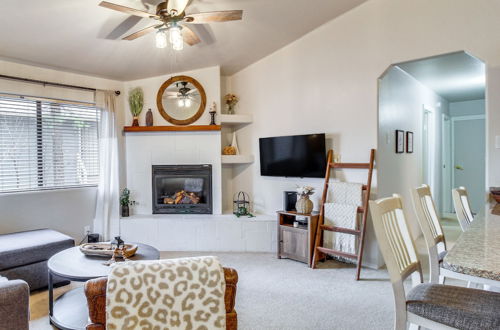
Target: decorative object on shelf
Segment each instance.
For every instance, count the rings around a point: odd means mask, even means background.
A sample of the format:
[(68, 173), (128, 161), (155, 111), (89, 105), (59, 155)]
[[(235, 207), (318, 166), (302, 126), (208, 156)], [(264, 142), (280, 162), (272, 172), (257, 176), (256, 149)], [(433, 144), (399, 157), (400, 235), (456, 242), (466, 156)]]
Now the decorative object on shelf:
[(224, 155), (236, 155), (236, 149), (234, 147), (230, 146), (227, 146), (223, 148), (222, 153)]
[(234, 94), (227, 94), (224, 99), (227, 106), (227, 113), (230, 114), (234, 114), (234, 109), (239, 100), (239, 98)]
[(135, 201), (130, 200), (130, 191), (128, 188), (124, 188), (120, 196), (121, 214), (122, 217), (128, 217), (129, 215), (129, 206), (135, 204)]
[(190, 76), (173, 76), (162, 84), (158, 91), (156, 100), (158, 109), (163, 118), (174, 125), (188, 125), (199, 119), (205, 110), (206, 104), (206, 96), (205, 91), (201, 84), (195, 79)]
[(138, 87), (137, 87), (129, 91), (129, 104), (131, 113), (133, 117), (133, 121), (132, 126), (139, 126), (139, 119), (138, 121), (139, 116), (142, 111), (144, 103), (144, 94), (142, 88)]
[(409, 131), (407, 131), (406, 134), (406, 152), (409, 153), (413, 153), (413, 132)]
[(245, 192), (241, 191), (239, 192), (233, 196), (233, 214), (237, 216), (238, 217), (243, 216), (254, 217), (254, 215), (250, 213), (250, 200), (249, 195)]
[(112, 242), (111, 243), (111, 248), (114, 249), (118, 249), (123, 248), (123, 247), (125, 243), (121, 238), (120, 236), (116, 236)]
[(500, 205), (500, 187), (490, 187), (490, 192), (492, 197), (496, 202), (496, 203)]
[(404, 153), (405, 150), (404, 145), (404, 139), (405, 141), (404, 135), (404, 131), (402, 130), (396, 130), (395, 133), (396, 151), (396, 153)]
[(153, 114), (151, 108), (149, 108), (146, 114), (146, 126), (153, 126), (154, 122), (153, 118)]
[(233, 132), (233, 134), (231, 146), (232, 147), (235, 149), (236, 153), (235, 153), (236, 155), (240, 154), (239, 149), (237, 144), (236, 133), (237, 132)]
[[(99, 6), (103, 7), (141, 18), (154, 19), (154, 25), (145, 28), (124, 37), (121, 39), (131, 41), (156, 30), (155, 40), (157, 48), (165, 48), (169, 42), (172, 49), (178, 51), (182, 50), (184, 46), (184, 42), (191, 46), (201, 42), (195, 31), (188, 27), (191, 24), (201, 24), (241, 20), (243, 14), (243, 10), (237, 10), (215, 11), (198, 13), (186, 14), (186, 7), (190, 6), (190, 1), (186, 0), (166, 0), (159, 3), (156, 7), (156, 12), (152, 13), (120, 5), (105, 1), (100, 2)], [(187, 12), (192, 11), (187, 8)]]
[[(112, 257), (115, 251), (116, 247), (113, 247), (113, 244), (108, 242), (100, 242), (96, 243), (86, 243), (79, 246), (80, 251), (84, 254), (90, 256), (103, 257), (107, 258)], [(136, 252), (138, 248), (137, 244), (124, 244), (121, 248), (124, 252), (124, 257), (128, 258), (132, 257)]]
[(313, 208), (313, 203), (309, 198), (310, 195), (314, 194), (314, 188), (309, 186), (303, 186), (301, 187), (297, 187), (296, 191), (299, 198), (296, 203), (296, 209), (297, 213), (304, 214), (309, 214), (312, 212)]
[(216, 125), (215, 119), (216, 111), (216, 104), (217, 103), (213, 102), (211, 107), (210, 108), (209, 115), (210, 113), (211, 118), (210, 125)]

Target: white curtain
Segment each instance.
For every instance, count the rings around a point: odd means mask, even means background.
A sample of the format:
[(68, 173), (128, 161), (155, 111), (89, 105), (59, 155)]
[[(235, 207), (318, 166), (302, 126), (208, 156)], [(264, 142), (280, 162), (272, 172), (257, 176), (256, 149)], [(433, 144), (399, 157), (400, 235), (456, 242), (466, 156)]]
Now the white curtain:
[(116, 117), (116, 96), (114, 91), (96, 91), (96, 104), (101, 110), (101, 119), (99, 123), (99, 129), (100, 179), (98, 189), (96, 205), (96, 211), (93, 226), (94, 232), (101, 234), (101, 240), (108, 240), (119, 233), (119, 178), (118, 155), (118, 147)]

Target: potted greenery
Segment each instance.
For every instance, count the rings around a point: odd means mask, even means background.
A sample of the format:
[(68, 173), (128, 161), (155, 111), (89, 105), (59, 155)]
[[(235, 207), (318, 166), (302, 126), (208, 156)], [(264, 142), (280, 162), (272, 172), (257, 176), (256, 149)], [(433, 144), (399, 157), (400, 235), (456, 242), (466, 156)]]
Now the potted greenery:
[(137, 87), (129, 91), (129, 104), (131, 113), (133, 117), (133, 121), (132, 126), (139, 126), (139, 116), (142, 111), (144, 103), (144, 94), (142, 88), (138, 87)]
[(124, 217), (128, 217), (130, 213), (129, 210), (129, 206), (134, 204), (135, 202), (131, 200), (130, 199), (130, 191), (128, 188), (124, 188), (121, 193), (120, 198), (121, 212), (121, 216)]

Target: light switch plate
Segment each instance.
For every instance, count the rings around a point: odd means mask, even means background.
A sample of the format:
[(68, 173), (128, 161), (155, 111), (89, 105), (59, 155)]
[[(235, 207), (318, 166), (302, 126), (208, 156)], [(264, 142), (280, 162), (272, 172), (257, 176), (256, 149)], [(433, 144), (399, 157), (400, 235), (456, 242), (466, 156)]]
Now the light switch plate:
[(497, 135), (495, 138), (495, 147), (496, 149), (500, 149), (500, 135)]

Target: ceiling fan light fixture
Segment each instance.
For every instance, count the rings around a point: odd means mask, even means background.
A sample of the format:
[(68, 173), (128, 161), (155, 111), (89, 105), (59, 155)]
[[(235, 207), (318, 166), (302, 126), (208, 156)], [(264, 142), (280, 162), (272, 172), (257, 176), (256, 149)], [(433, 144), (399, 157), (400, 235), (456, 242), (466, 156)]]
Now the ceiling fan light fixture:
[(173, 25), (175, 26), (171, 26), (168, 30), (169, 34), (169, 40), (171, 44), (173, 49), (179, 51), (183, 49), (184, 42), (183, 39), (181, 27), (177, 25)]
[(191, 99), (187, 98), (186, 98), (184, 102), (184, 106), (188, 108), (191, 107)]
[(156, 38), (155, 36), (156, 43), (156, 47), (159, 48), (165, 48), (167, 45), (167, 36), (164, 29), (159, 29), (156, 33)]

